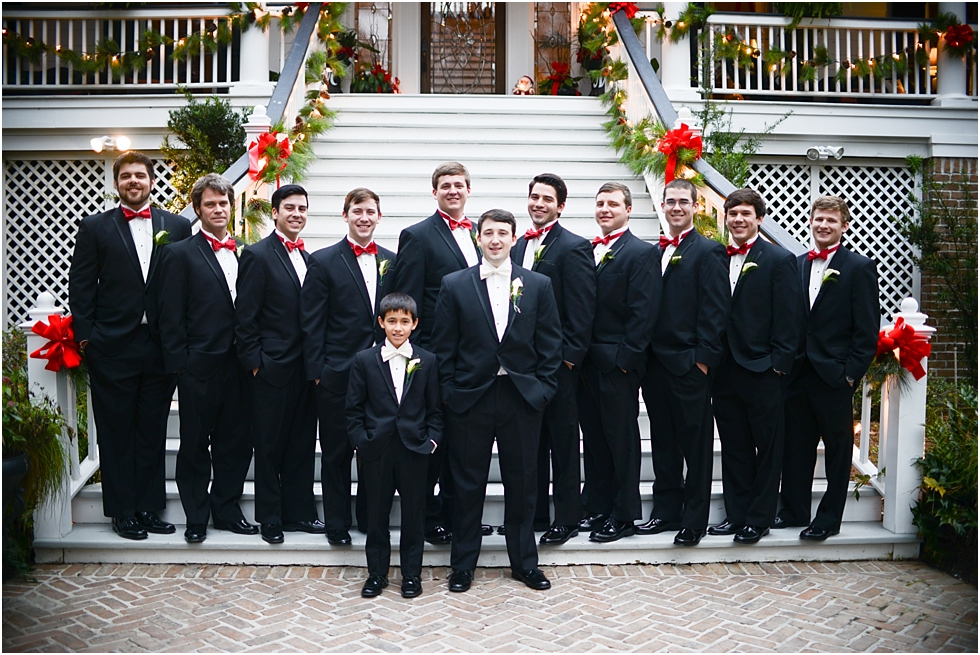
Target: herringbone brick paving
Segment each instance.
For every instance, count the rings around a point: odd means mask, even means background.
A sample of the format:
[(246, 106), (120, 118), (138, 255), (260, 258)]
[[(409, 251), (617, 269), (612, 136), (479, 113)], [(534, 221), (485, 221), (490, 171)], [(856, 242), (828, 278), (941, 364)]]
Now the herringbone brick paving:
[(367, 572), (361, 568), (131, 565), (48, 565), (36, 570), (37, 583), (3, 584), (3, 651), (284, 651), (452, 652), (785, 651), (924, 651), (977, 652), (978, 589), (916, 562), (867, 562), (550, 567), (546, 571), (554, 586), (549, 592), (533, 592), (509, 577), (509, 570), (480, 569), (470, 592), (450, 595), (445, 586), (446, 568), (428, 568), (423, 573), (424, 595), (411, 601), (400, 598), (397, 570), (392, 571), (391, 585), (379, 599), (361, 599), (359, 591)]

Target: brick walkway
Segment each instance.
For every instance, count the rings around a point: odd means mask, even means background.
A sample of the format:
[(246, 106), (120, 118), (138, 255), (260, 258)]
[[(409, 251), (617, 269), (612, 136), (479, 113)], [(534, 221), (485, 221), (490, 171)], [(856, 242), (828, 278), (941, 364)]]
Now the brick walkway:
[(47, 565), (36, 571), (37, 584), (3, 584), (3, 651), (505, 651), (952, 651), (977, 652), (978, 589), (915, 562), (849, 562), (703, 565), (553, 567), (545, 570), (555, 586), (545, 593), (528, 590), (499, 569), (480, 569), (470, 593), (450, 594), (445, 587), (445, 568), (426, 569), (423, 574), (424, 595), (411, 601), (400, 598), (397, 577), (379, 599), (359, 598), (365, 569), (343, 568), (135, 565)]

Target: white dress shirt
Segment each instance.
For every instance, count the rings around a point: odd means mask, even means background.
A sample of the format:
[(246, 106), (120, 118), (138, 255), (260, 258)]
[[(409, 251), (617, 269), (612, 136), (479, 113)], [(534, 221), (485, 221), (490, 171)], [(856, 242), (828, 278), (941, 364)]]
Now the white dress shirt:
[[(235, 251), (229, 250), (225, 248), (221, 248), (214, 254), (224, 275), (233, 303), (236, 301), (237, 295), (238, 259)], [(217, 239), (214, 235), (201, 228), (201, 232), (208, 237), (223, 244), (229, 240), (233, 240), (230, 234), (226, 234), (225, 239), (221, 240)]]
[(613, 237), (608, 244), (599, 243), (594, 246), (593, 250), (595, 265), (598, 266), (605, 254), (610, 251), (618, 239), (628, 228), (628, 226), (623, 227), (610, 233)]
[[(355, 258), (356, 259), (364, 281), (372, 310), (376, 306), (375, 302), (376, 298), (378, 270), (377, 256), (367, 253), (363, 253)], [(348, 235), (347, 239), (350, 244), (354, 245), (355, 243)]]
[(411, 359), (413, 352), (413, 348), (407, 339), (397, 350), (386, 337), (382, 349), (381, 354), (384, 361), (388, 363), (397, 400), (399, 404), (401, 403), (406, 375), (407, 362)]
[[(463, 255), (468, 267), (475, 266), (479, 261), (476, 245), (473, 240), (472, 233), (461, 226), (454, 230), (449, 228), (460, 250)], [(440, 211), (439, 213), (449, 227), (449, 221), (446, 214)]]
[[(307, 266), (301, 251), (296, 247), (290, 252), (287, 247), (287, 254), (299, 279), (300, 286), (304, 285)], [(293, 242), (289, 239), (280, 231), (276, 228), (275, 233), (284, 241)]]
[(535, 253), (537, 249), (541, 246), (551, 229), (557, 222), (557, 218), (541, 228), (533, 228), (546, 230), (539, 237), (526, 241), (526, 248), (521, 266), (529, 270), (533, 269)]
[[(734, 293), (735, 288), (740, 277), (748, 253), (744, 254), (735, 254), (730, 257), (730, 284), (732, 293)], [(747, 242), (748, 248), (751, 249), (758, 236), (758, 235)]]
[[(509, 308), (511, 288), (511, 276), (512, 270), (511, 259), (506, 259), (498, 268), (485, 260), (480, 266), (481, 279), (485, 279), (496, 331), (499, 341), (501, 341), (506, 330), (509, 317)], [(507, 375), (506, 370), (501, 366), (496, 375)]]
[[(134, 243), (143, 278), (145, 284), (148, 277), (149, 268), (154, 246), (153, 237), (153, 230), (152, 219), (146, 219), (138, 217), (128, 221), (129, 226)], [(135, 211), (139, 212), (150, 208), (150, 204), (148, 203)], [(141, 324), (147, 324), (147, 319), (145, 311), (141, 320)]]
[[(679, 249), (672, 244), (668, 244), (664, 249), (661, 262), (662, 274), (665, 273), (670, 263), (671, 258), (677, 249)], [(683, 241), (686, 236), (695, 228), (692, 226), (680, 234), (680, 238), (679, 243)]]
[[(822, 286), (824, 277), (830, 266), (836, 252), (836, 250), (829, 254), (826, 260), (817, 258), (812, 260), (810, 277), (808, 286), (810, 307), (812, 308)], [(834, 249), (840, 243), (829, 247)]]

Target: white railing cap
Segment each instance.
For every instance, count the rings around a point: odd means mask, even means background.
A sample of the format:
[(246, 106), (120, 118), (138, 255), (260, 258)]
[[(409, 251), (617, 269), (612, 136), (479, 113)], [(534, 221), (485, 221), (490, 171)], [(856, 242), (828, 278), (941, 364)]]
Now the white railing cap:
[(20, 327), (28, 331), (39, 320), (46, 323), (49, 316), (53, 314), (63, 315), (64, 310), (56, 304), (54, 296), (49, 292), (41, 292), (38, 295), (34, 306), (27, 312), (30, 317), (30, 321), (24, 322)]
[(917, 334), (929, 338), (936, 332), (936, 328), (931, 326), (925, 325), (928, 315), (918, 311), (919, 307), (918, 303), (913, 297), (907, 297), (901, 302), (900, 309), (893, 317), (896, 322), (900, 317), (904, 319), (905, 323), (914, 328)]
[[(803, 19), (798, 28), (816, 27), (823, 28), (829, 27), (847, 29), (871, 29), (880, 30), (887, 29), (914, 32), (918, 30), (918, 22), (888, 19), (866, 18), (830, 18), (826, 19)], [(710, 25), (725, 25), (732, 24), (752, 26), (788, 27), (792, 21), (789, 17), (773, 14), (757, 14), (725, 13), (717, 12), (708, 17), (706, 22)]]

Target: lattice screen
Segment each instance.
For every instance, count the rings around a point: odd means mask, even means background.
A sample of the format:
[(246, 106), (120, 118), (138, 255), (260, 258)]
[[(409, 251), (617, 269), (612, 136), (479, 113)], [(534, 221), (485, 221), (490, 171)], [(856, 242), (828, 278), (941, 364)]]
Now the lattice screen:
[[(93, 159), (70, 160), (4, 160), (6, 213), (4, 220), (6, 247), (4, 264), (6, 284), (4, 326), (28, 319), (27, 311), (33, 304), (38, 293), (45, 291), (52, 293), (61, 307), (68, 306), (68, 276), (78, 221), (85, 216), (104, 211), (107, 199), (115, 196), (111, 183), (111, 160)], [(173, 171), (162, 161), (156, 161), (156, 182), (151, 201), (161, 207), (176, 191), (168, 184)]]
[(889, 317), (898, 310), (901, 300), (912, 294), (914, 267), (911, 257), (911, 246), (898, 232), (893, 218), (913, 212), (908, 196), (915, 190), (915, 180), (906, 167), (891, 167), (778, 164), (764, 163), (753, 165), (749, 186), (758, 190), (767, 201), (770, 217), (806, 246), (810, 244), (808, 221), (809, 209), (813, 200), (820, 195), (838, 195), (847, 201), (853, 217), (844, 239), (846, 245), (853, 250), (876, 260), (878, 268), (880, 305), (883, 316)]

